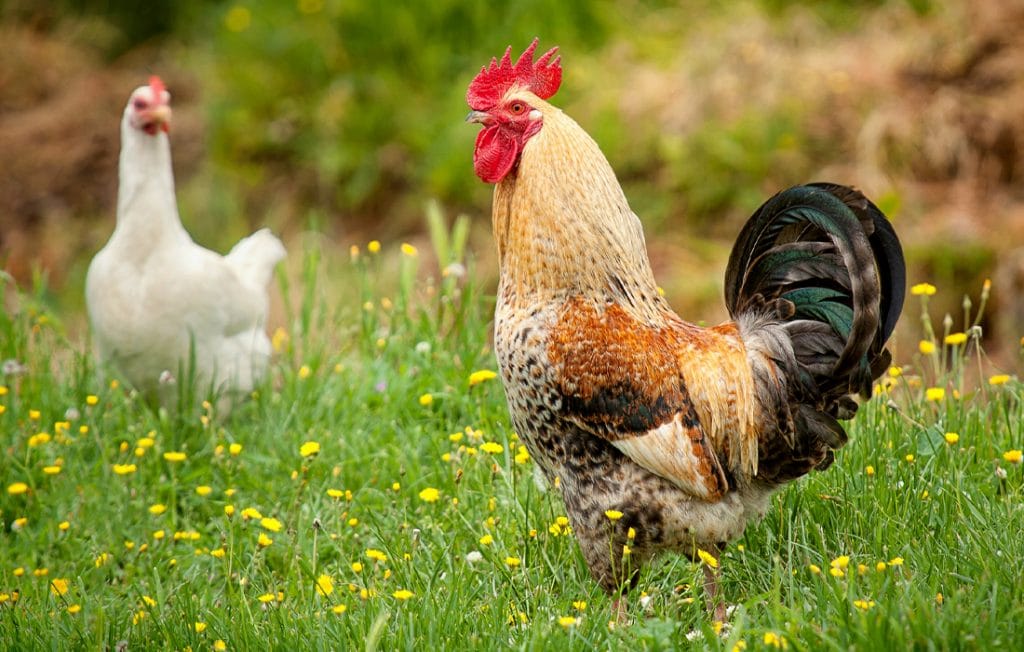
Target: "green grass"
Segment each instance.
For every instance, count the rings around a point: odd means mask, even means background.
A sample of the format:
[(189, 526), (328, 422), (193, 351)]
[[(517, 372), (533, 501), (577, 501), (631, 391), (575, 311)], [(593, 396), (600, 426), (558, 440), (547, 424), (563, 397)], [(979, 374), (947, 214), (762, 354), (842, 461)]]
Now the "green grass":
[[(1022, 389), (1017, 380), (975, 388), (969, 371), (978, 359), (974, 337), (954, 347), (926, 330), (937, 351), (908, 359), (888, 390), (863, 407), (834, 466), (782, 491), (763, 522), (753, 526), (721, 559), (725, 596), (737, 607), (726, 635), (715, 638), (705, 612), (697, 565), (671, 556), (645, 570), (632, 609), (633, 625), (609, 629), (609, 600), (594, 586), (571, 535), (552, 533), (563, 508), (554, 492), (541, 492), (510, 428), (499, 380), (469, 384), (472, 372), (495, 368), (488, 342), (493, 301), (467, 277), (419, 271), (422, 256), (393, 244), (355, 256), (345, 276), (358, 300), (340, 304), (324, 288), (329, 264), (312, 250), (306, 254), (299, 280), (285, 286), (289, 319), (270, 377), (251, 402), (222, 420), (205, 409), (178, 417), (152, 411), (129, 392), (100, 379), (81, 341), (70, 341), (37, 296), (6, 289), (8, 310), (0, 314), (0, 359), (18, 359), (25, 373), (0, 378), (1, 493), (0, 498), (0, 647), (7, 649), (114, 649), (124, 640), (130, 649), (249, 649), (299, 646), (304, 649), (657, 649), (687, 646), (686, 633), (698, 630), (707, 649), (765, 649), (784, 639), (787, 649), (1016, 649), (1024, 642), (1022, 467), (1004, 459), (1004, 452), (1022, 447)], [(462, 260), (465, 235), (446, 233), (434, 223), (434, 241), (443, 263)], [(944, 387), (944, 400), (926, 401), (927, 387)], [(332, 593), (318, 596), (316, 581), (329, 576)], [(850, 558), (840, 578), (829, 570), (842, 556)], [(299, 454), (305, 441), (321, 445), (316, 455)], [(282, 526), (245, 516), (248, 507)], [(114, 473), (121, 464), (135, 464), (132, 474)], [(913, 325), (917, 308), (910, 305), (904, 322)], [(167, 452), (184, 452), (184, 461), (167, 460)]]

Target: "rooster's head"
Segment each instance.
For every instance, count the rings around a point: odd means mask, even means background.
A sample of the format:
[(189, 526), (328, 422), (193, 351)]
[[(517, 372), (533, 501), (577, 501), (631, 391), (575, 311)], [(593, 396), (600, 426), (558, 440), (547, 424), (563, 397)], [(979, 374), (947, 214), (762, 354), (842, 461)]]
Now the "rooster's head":
[(559, 57), (555, 57), (558, 47), (551, 48), (534, 63), (533, 56), (539, 41), (535, 39), (513, 65), (510, 57), (511, 45), (505, 52), (500, 62), (492, 58), (490, 65), (483, 68), (470, 84), (466, 96), (467, 102), (472, 110), (466, 121), (481, 123), (484, 127), (477, 136), (474, 154), (474, 166), (477, 175), (486, 183), (498, 183), (515, 167), (526, 141), (542, 128), (543, 117), (533, 104), (553, 96), (559, 88), (562, 74)]
[(171, 118), (170, 95), (159, 76), (152, 76), (148, 85), (141, 86), (134, 91), (130, 97), (126, 110), (127, 117), (131, 126), (151, 136), (155, 136), (159, 131), (168, 132)]

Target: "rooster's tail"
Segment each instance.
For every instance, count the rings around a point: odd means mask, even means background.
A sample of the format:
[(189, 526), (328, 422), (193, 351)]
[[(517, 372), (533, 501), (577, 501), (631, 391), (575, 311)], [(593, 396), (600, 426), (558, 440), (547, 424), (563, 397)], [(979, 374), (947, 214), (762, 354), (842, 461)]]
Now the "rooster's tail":
[[(783, 450), (774, 450), (789, 460), (776, 470), (781, 481), (832, 461), (831, 449), (842, 446), (847, 436), (835, 419), (850, 416), (857, 406), (847, 395), (870, 396), (871, 384), (888, 366), (892, 358), (884, 347), (899, 317), (905, 296), (905, 264), (900, 242), (884, 214), (857, 190), (840, 185), (817, 183), (786, 189), (763, 204), (746, 223), (731, 254), (725, 280), (726, 305), (733, 319), (757, 332), (768, 356), (786, 373), (786, 393), (773, 402), (793, 425)], [(765, 449), (761, 456), (764, 464), (774, 451)], [(759, 386), (771, 383), (755, 374)]]

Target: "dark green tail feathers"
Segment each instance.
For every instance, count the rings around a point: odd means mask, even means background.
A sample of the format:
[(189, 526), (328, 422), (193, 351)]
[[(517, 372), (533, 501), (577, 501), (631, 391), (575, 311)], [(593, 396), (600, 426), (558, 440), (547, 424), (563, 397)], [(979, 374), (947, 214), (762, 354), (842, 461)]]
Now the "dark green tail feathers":
[(783, 326), (792, 344), (795, 367), (786, 370), (798, 377), (788, 379), (792, 418), (827, 437), (834, 427), (806, 422), (815, 419), (806, 408), (840, 418), (852, 412), (848, 394), (870, 395), (871, 384), (889, 365), (891, 358), (884, 345), (892, 333), (902, 309), (905, 293), (905, 264), (901, 246), (893, 228), (881, 211), (857, 190), (836, 184), (816, 183), (790, 188), (772, 197), (757, 210), (742, 229), (730, 257), (725, 280), (725, 300), (732, 319), (762, 315)]

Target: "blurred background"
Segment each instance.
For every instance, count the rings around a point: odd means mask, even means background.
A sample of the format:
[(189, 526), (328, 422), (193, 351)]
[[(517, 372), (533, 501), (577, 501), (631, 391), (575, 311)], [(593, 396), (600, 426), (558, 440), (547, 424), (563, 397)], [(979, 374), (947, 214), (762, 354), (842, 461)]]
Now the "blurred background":
[[(542, 51), (559, 44), (566, 75), (555, 100), (600, 143), (645, 225), (657, 277), (682, 316), (711, 323), (724, 318), (720, 291), (726, 258), (742, 222), (766, 197), (791, 184), (824, 179), (858, 186), (890, 215), (907, 249), (911, 281), (937, 284), (933, 313), (960, 315), (963, 294), (977, 295), (985, 278), (993, 278), (993, 303), (984, 322), (988, 351), (1014, 358), (1024, 331), (1024, 37), (1024, 1), (1020, 0), (688, 1), (384, 2), (345, 0), (153, 0), (141, 5), (125, 0), (4, 1), (0, 12), (0, 265), (23, 289), (45, 283), (44, 297), (74, 336), (85, 335), (82, 288), (86, 265), (114, 229), (120, 115), (130, 91), (160, 73), (173, 96), (172, 148), (182, 220), (199, 243), (222, 252), (251, 230), (269, 224), (290, 248), (289, 269), (297, 269), (308, 246), (347, 263), (350, 247), (378, 238), (389, 252), (408, 240), (429, 256), (424, 216), (434, 200), (449, 220), (463, 213), (471, 223), (469, 248), (478, 280), (492, 289), (496, 276), (489, 221), (491, 188), (474, 177), (471, 160), (476, 127), (465, 124), (465, 87), (481, 66), (511, 43), (517, 54), (537, 35)], [(326, 277), (329, 300), (346, 302), (345, 271), (342, 264)], [(909, 301), (902, 330), (918, 334), (918, 306)], [(905, 333), (904, 356), (912, 354), (917, 338)]]

